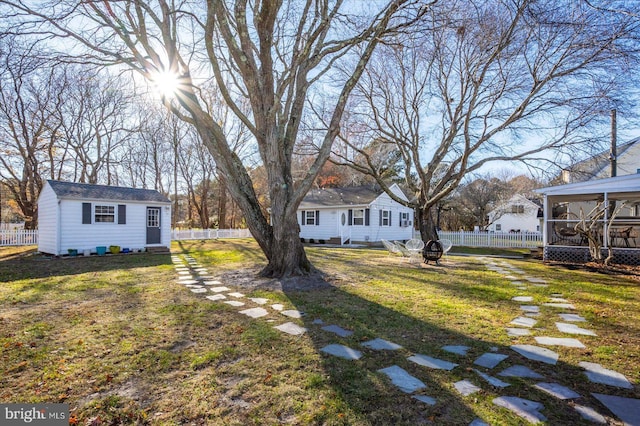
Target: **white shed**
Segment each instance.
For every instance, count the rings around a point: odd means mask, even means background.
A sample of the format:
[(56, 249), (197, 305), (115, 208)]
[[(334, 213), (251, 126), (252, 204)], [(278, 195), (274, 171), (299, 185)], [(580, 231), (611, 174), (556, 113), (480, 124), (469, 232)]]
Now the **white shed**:
[(44, 185), (38, 200), (39, 243), (38, 248), (39, 252), (57, 255), (67, 254), (70, 249), (74, 249), (81, 253), (88, 250), (95, 254), (97, 247), (118, 246), (132, 250), (146, 248), (156, 249), (170, 247), (171, 237), (171, 201), (155, 190), (85, 184), (48, 180)]
[[(300, 227), (300, 237), (306, 241), (335, 243), (342, 244), (346, 242), (378, 242), (382, 240), (407, 240), (413, 237), (413, 210), (395, 201), (380, 188), (371, 186), (355, 187), (329, 188), (310, 191), (301, 203), (298, 209), (298, 220)], [(397, 184), (393, 184), (390, 189), (401, 199), (408, 200)]]

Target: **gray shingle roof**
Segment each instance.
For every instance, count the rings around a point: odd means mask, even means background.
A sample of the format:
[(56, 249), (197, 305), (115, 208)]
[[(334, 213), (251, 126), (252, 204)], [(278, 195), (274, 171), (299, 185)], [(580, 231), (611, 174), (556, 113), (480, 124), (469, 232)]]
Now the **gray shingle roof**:
[(89, 199), (104, 200), (136, 201), (157, 202), (170, 203), (169, 199), (155, 190), (99, 185), (77, 183), (48, 180), (48, 183), (59, 198)]
[(333, 188), (317, 189), (309, 191), (301, 203), (299, 209), (307, 208), (340, 206), (349, 205), (367, 205), (374, 201), (379, 196), (384, 192), (379, 187), (371, 186), (361, 186), (359, 187), (351, 187)]

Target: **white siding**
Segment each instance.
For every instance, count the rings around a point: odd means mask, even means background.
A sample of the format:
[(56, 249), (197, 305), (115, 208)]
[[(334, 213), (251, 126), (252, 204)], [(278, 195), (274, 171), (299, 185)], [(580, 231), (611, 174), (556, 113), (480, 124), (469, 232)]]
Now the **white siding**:
[[(488, 228), (490, 231), (501, 232), (519, 231), (524, 232), (541, 232), (541, 219), (537, 217), (539, 208), (536, 204), (518, 194), (510, 199), (511, 200), (489, 214), (490, 221), (494, 221)], [(515, 205), (521, 205), (525, 208), (523, 213), (512, 213), (511, 208)], [(494, 220), (495, 215), (501, 216)]]
[[(165, 209), (165, 205), (153, 203), (136, 203), (129, 201), (125, 202), (112, 200), (108, 201), (86, 200), (62, 200), (60, 205), (61, 209), (61, 254), (65, 254), (69, 248), (76, 249), (80, 252), (88, 249), (95, 253), (97, 246), (105, 246), (116, 245), (122, 248), (138, 249), (146, 247), (146, 207), (161, 207), (161, 245), (170, 247), (170, 210)], [(116, 218), (114, 223), (94, 223), (93, 208), (96, 204), (101, 205), (115, 205)], [(90, 202), (92, 206), (92, 224), (82, 224), (82, 202)], [(117, 204), (126, 204), (126, 224), (117, 224)]]
[(58, 254), (58, 201), (56, 195), (46, 181), (38, 199), (38, 250), (43, 253), (54, 254)]

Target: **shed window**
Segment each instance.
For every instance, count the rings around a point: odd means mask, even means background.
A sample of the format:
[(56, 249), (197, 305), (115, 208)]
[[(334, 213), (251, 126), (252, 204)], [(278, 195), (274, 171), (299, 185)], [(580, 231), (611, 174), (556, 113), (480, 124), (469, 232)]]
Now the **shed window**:
[(512, 205), (512, 214), (520, 214), (524, 213), (524, 205), (520, 204), (515, 204), (517, 205)]
[(315, 221), (316, 217), (315, 211), (306, 211), (305, 214), (305, 225), (315, 225)]
[(502, 229), (501, 224), (496, 224), (495, 226), (495, 230), (497, 231), (501, 231)]
[(94, 223), (115, 223), (115, 207), (107, 205), (95, 205), (94, 212)]

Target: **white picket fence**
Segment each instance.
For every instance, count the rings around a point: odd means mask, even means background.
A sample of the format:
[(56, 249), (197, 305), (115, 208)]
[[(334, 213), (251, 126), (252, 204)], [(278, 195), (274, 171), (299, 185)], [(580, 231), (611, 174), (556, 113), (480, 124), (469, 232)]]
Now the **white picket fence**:
[(33, 230), (16, 229), (12, 230), (0, 230), (0, 246), (17, 246), (36, 245), (38, 242), (38, 230)]
[(543, 240), (542, 233), (534, 232), (504, 233), (461, 231), (454, 232), (444, 231), (437, 232), (440, 239), (447, 239), (453, 242), (453, 246), (480, 247), (515, 248), (535, 248), (543, 245)]
[(252, 236), (248, 229), (188, 229), (184, 230), (172, 230), (172, 240), (199, 240), (225, 238), (250, 238)]

